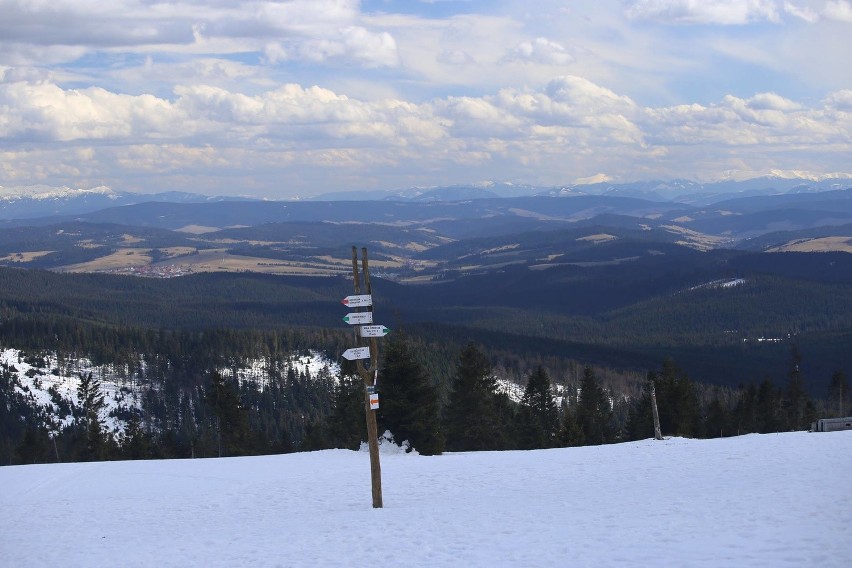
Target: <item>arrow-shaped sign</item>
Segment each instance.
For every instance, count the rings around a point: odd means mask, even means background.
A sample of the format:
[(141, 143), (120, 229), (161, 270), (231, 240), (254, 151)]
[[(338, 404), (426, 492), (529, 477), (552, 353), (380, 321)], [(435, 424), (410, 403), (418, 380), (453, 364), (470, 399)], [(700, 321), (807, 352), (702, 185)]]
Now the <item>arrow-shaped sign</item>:
[(353, 325), (370, 324), (373, 323), (372, 312), (354, 312), (346, 315), (343, 319), (347, 324)]
[(342, 301), (343, 304), (351, 308), (372, 306), (372, 295), (352, 295), (344, 298)]
[(360, 328), (361, 337), (382, 337), (388, 334), (391, 330), (383, 325), (365, 325)]
[(366, 346), (365, 347), (351, 348), (343, 352), (342, 356), (347, 360), (368, 359), (370, 358), (370, 348)]

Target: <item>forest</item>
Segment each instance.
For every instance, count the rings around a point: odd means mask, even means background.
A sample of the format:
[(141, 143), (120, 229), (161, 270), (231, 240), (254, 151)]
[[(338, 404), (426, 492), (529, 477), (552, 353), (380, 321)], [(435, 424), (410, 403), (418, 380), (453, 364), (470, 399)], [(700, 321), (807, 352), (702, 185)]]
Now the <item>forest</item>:
[[(12, 367), (0, 366), (0, 463), (11, 464), (121, 459), (216, 457), (315, 450), (334, 447), (357, 449), (365, 438), (365, 388), (349, 362), (343, 361), (338, 375), (325, 368), (312, 377), (291, 363), (291, 356), (323, 344), (332, 360), (353, 341), (345, 330), (291, 329), (285, 332), (252, 330), (160, 330), (97, 325), (60, 319), (18, 320), (0, 323), (0, 342), (27, 345), (27, 361), (43, 366), (48, 352), (66, 359), (86, 355), (100, 361), (123, 365), (142, 394), (142, 405), (125, 407), (117, 417), (127, 424), (119, 436), (110, 435), (103, 420), (104, 394), (99, 377), (91, 373), (78, 377), (77, 404), (69, 405), (56, 395), (61, 420), (46, 407), (33, 407), (23, 396)], [(382, 340), (378, 386), (381, 402), (377, 415), (380, 432), (388, 430), (398, 442), (406, 441), (421, 454), (479, 450), (526, 449), (612, 443), (653, 437), (650, 389), (654, 384), (662, 431), (665, 435), (707, 438), (806, 429), (815, 418), (844, 415), (849, 384), (843, 370), (835, 370), (820, 396), (808, 394), (800, 351), (792, 344), (784, 355), (785, 377), (760, 377), (734, 387), (696, 382), (672, 359), (645, 372), (622, 372), (556, 357), (541, 356), (526, 358), (471, 342), (456, 345), (430, 343), (402, 329)], [(271, 362), (263, 381), (241, 381), (228, 371), (255, 357)], [(519, 384), (521, 396), (514, 398), (498, 386), (498, 377)]]

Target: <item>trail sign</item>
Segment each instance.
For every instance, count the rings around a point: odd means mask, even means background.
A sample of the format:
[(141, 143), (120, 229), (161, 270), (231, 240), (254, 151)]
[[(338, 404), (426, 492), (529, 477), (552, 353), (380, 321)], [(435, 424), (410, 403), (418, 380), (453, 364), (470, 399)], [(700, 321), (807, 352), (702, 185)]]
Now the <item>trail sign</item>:
[(372, 306), (372, 296), (369, 294), (365, 295), (352, 295), (345, 297), (342, 301), (343, 304), (351, 308)]
[(383, 325), (365, 325), (360, 328), (361, 337), (382, 337), (388, 334), (391, 330)]
[(377, 410), (379, 407), (379, 395), (376, 393), (371, 393), (373, 394), (369, 394), (369, 399), (370, 409), (373, 410)]
[(373, 322), (372, 312), (351, 312), (346, 315), (343, 319), (345, 322), (351, 325), (372, 324)]
[(370, 348), (366, 346), (365, 347), (351, 348), (344, 351), (342, 355), (346, 360), (370, 359)]

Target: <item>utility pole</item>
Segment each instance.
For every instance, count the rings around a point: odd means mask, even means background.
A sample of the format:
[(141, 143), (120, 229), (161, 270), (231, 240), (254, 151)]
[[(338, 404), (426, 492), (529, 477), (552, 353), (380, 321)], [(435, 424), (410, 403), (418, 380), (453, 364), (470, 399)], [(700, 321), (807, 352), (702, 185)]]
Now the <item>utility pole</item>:
[[(378, 349), (377, 338), (386, 334), (388, 329), (380, 325), (361, 325), (373, 323), (372, 315), (373, 307), (367, 252), (366, 246), (362, 248), (362, 267), (366, 294), (362, 294), (359, 273), (357, 249), (354, 245), (352, 251), (353, 282), (355, 295), (342, 300), (345, 305), (355, 308), (356, 312), (348, 314), (343, 320), (355, 326), (356, 348), (349, 349), (342, 355), (346, 358), (356, 360), (356, 370), (365, 383), (365, 408), (368, 443), (370, 457), (372, 496), (373, 508), (383, 508), (380, 465), (376, 416), (375, 412), (378, 407), (378, 395), (375, 390), (378, 377)], [(369, 338), (369, 347), (360, 347), (363, 338)], [(370, 359), (370, 365), (367, 369), (362, 360)]]

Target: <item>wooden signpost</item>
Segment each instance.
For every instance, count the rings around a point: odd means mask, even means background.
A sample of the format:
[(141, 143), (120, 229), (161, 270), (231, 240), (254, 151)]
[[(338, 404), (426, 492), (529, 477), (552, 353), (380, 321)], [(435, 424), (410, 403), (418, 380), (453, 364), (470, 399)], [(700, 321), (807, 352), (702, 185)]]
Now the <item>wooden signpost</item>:
[[(352, 246), (352, 261), (354, 288), (355, 295), (348, 296), (341, 301), (345, 305), (358, 311), (348, 313), (343, 319), (348, 323), (355, 326), (355, 337), (356, 345), (360, 345), (364, 338), (369, 338), (369, 346), (360, 346), (346, 350), (342, 356), (348, 360), (355, 360), (357, 371), (365, 383), (365, 407), (368, 443), (370, 457), (371, 471), (372, 499), (374, 508), (382, 508), (381, 471), (380, 466), (376, 417), (375, 412), (379, 406), (379, 398), (375, 388), (378, 377), (378, 349), (377, 338), (386, 335), (390, 330), (382, 325), (363, 325), (373, 323), (373, 301), (370, 281), (367, 251), (366, 247), (362, 248), (362, 265), (365, 290), (366, 294), (362, 294), (358, 265), (357, 247)], [(369, 369), (362, 362), (369, 358)]]

